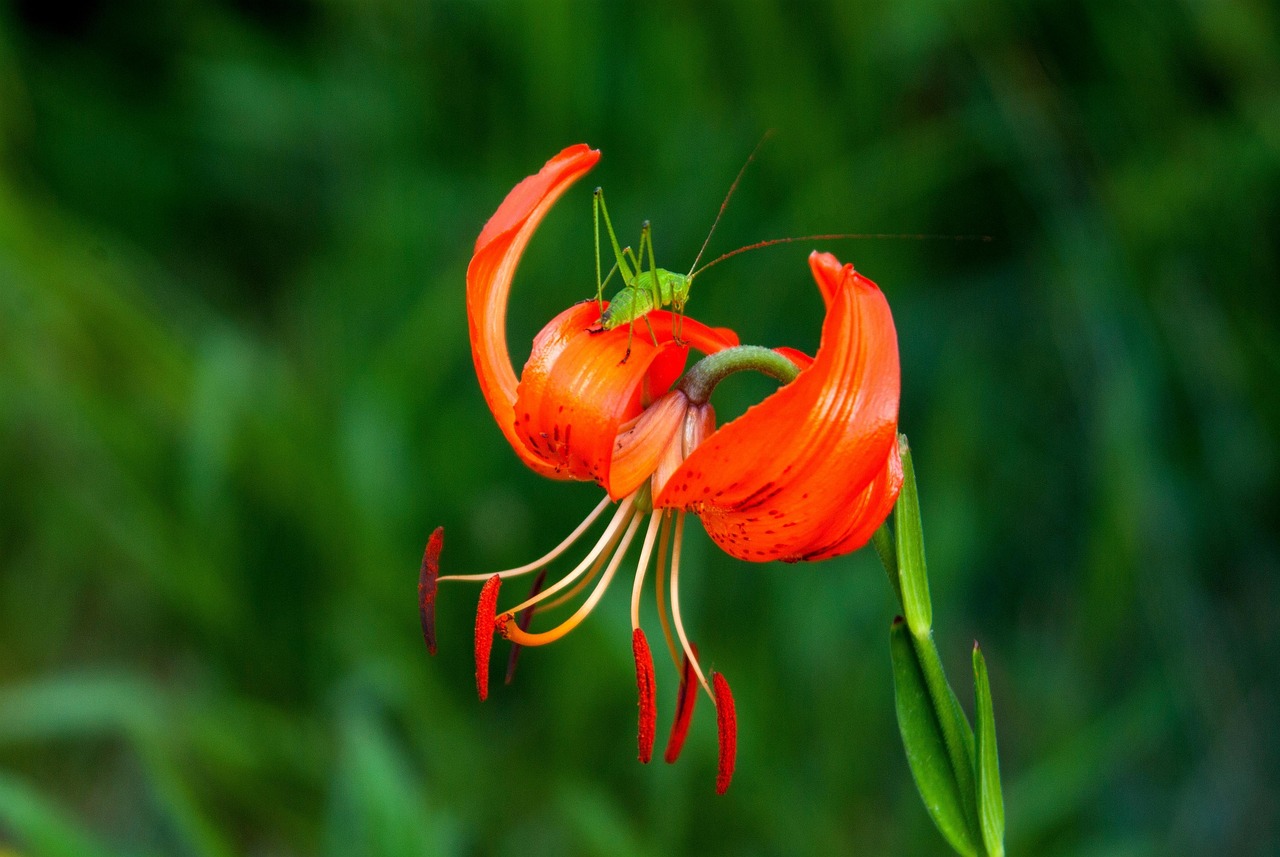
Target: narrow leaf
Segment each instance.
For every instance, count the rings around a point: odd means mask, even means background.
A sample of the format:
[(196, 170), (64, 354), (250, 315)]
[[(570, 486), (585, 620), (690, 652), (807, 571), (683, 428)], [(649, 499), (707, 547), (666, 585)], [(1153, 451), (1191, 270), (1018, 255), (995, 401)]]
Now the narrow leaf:
[(975, 738), (968, 720), (944, 673), (935, 641), (931, 633), (924, 640), (912, 636), (910, 640), (916, 655), (935, 716), (939, 725), (953, 773), (958, 786), (961, 803), (971, 834), (976, 842), (980, 837), (977, 809), (977, 793), (975, 781)]
[(984, 843), (990, 857), (1004, 857), (1004, 812), (998, 758), (995, 724), (988, 675), (984, 659), (979, 647), (975, 641), (973, 654), (976, 712), (977, 769), (978, 809)]
[(891, 587), (899, 604), (903, 603), (893, 531), (887, 519), (876, 531), (873, 536), (873, 545), (888, 578)]
[(904, 477), (894, 514), (894, 529), (896, 537), (896, 549), (902, 604), (907, 622), (913, 636), (921, 640), (929, 636), (932, 626), (932, 615), (916, 482), (910, 449), (905, 435), (899, 435), (899, 444)]
[(68, 811), (40, 793), (32, 785), (0, 771), (0, 830), (6, 831), (0, 838), (0, 854), (15, 854), (24, 853), (46, 855), (50, 857), (109, 857), (113, 852), (98, 842), (90, 831)]
[(979, 848), (971, 832), (948, 750), (921, 667), (904, 622), (899, 616), (892, 624), (890, 641), (895, 691), (895, 704), (900, 731), (909, 766), (922, 801), (938, 829), (957, 853), (971, 857), (979, 855)]

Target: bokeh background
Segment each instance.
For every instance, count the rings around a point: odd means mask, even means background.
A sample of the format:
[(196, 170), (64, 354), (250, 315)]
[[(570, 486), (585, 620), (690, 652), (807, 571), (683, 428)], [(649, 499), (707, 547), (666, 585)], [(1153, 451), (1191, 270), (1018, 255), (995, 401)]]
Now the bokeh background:
[[(1277, 237), (1280, 233), (1280, 17), (1264, 2), (1087, 2), (645, 3), (298, 0), (19, 0), (0, 5), (0, 854), (19, 855), (941, 854), (944, 847), (916, 797), (894, 724), (887, 637), (893, 599), (871, 550), (813, 566), (746, 566), (719, 555), (696, 527), (687, 555), (686, 617), (704, 654), (733, 681), (741, 729), (738, 775), (728, 796), (714, 796), (715, 724), (704, 704), (678, 766), (636, 764), (634, 681), (622, 589), (565, 642), (524, 655), (515, 683), (476, 702), (470, 648), (475, 587), (442, 589), (440, 655), (425, 657), (414, 603), (418, 561), (431, 528), (447, 527), (446, 568), (477, 572), (521, 563), (555, 544), (597, 502), (598, 488), (538, 480), (509, 451), (478, 394), (467, 344), (462, 281), (475, 235), (510, 187), (566, 145), (585, 140), (605, 153), (594, 174), (564, 197), (536, 236), (517, 278), (509, 332), (517, 355), (551, 314), (594, 291), (589, 188), (602, 183), (624, 238), (652, 218), (662, 265), (688, 267), (732, 178), (765, 131), (775, 130), (746, 174), (711, 244), (714, 253), (767, 237), (843, 231), (990, 235), (992, 241), (866, 240), (828, 246), (883, 286), (896, 313), (904, 371), (901, 419), (917, 457), (940, 648), (966, 705), (969, 646), (980, 639), (992, 671), (1013, 853), (1044, 855), (1276, 854), (1280, 848), (1278, 446)], [(753, 342), (815, 348), (822, 310), (803, 261), (810, 247), (791, 244), (731, 260), (697, 282), (690, 311)], [(770, 391), (769, 381), (738, 378), (716, 393), (726, 418)], [(676, 676), (659, 661), (660, 724), (673, 708)]]

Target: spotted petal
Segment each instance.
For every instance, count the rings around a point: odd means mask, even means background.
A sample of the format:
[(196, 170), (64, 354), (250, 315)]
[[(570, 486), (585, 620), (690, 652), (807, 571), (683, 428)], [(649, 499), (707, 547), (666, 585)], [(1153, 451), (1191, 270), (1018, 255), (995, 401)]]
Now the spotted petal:
[(467, 311), (473, 358), (483, 394), (500, 428), (519, 456), (534, 470), (545, 475), (553, 475), (556, 467), (529, 453), (517, 437), (514, 416), (517, 380), (508, 349), (506, 335), (506, 315), (511, 283), (523, 250), (546, 212), (567, 188), (594, 166), (601, 154), (583, 143), (566, 149), (548, 161), (540, 171), (517, 184), (486, 224), (477, 240), (474, 254), (467, 271)]
[(657, 499), (657, 506), (685, 508), (699, 514), (709, 534), (727, 553), (744, 560), (816, 560), (847, 553), (863, 545), (892, 508), (902, 479), (896, 444), (899, 391), (899, 367), (896, 334), (889, 307), (877, 286), (828, 254), (813, 253), (810, 266), (828, 305), (820, 347), (811, 365), (794, 380), (732, 422), (720, 428), (687, 458)]

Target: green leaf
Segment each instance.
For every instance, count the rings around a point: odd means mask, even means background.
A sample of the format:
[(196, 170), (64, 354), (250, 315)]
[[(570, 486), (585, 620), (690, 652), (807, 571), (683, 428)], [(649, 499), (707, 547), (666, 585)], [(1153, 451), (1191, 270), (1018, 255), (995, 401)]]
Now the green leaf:
[(886, 573), (891, 587), (899, 604), (903, 603), (893, 531), (887, 519), (876, 531), (873, 536), (873, 546)]
[(383, 713), (360, 700), (352, 699), (341, 713), (331, 784), (323, 854), (350, 857), (414, 857), (425, 854), (459, 853), (458, 832), (452, 822), (436, 810), (421, 776), (412, 763), (408, 752)]
[(975, 781), (975, 741), (973, 731), (965, 714), (945, 675), (935, 641), (931, 633), (922, 639), (912, 635), (911, 640), (934, 713), (939, 725), (953, 773), (959, 789), (960, 800), (970, 832), (975, 841), (980, 838), (977, 810), (977, 793)]
[(0, 854), (10, 854), (4, 845), (9, 844), (28, 850), (11, 852), (45, 855), (49, 857), (109, 857), (113, 852), (98, 841), (95, 836), (69, 813), (23, 781), (0, 771), (0, 830), (6, 831), (0, 838)]
[(904, 621), (899, 617), (892, 623), (890, 640), (895, 692), (895, 703), (900, 732), (910, 769), (923, 803), (938, 829), (958, 854), (975, 856), (980, 852), (967, 820), (961, 791), (952, 766), (951, 759), (916, 652)]
[(994, 716), (987, 669), (979, 647), (975, 641), (973, 652), (973, 661), (976, 707), (977, 770), (978, 808), (983, 839), (988, 853), (992, 857), (1004, 857), (1004, 812), (999, 767)]
[(922, 528), (914, 469), (906, 436), (899, 434), (899, 444), (904, 477), (894, 514), (894, 529), (896, 536), (896, 548), (902, 603), (907, 623), (914, 637), (923, 639), (929, 636), (932, 625), (932, 614), (924, 550)]

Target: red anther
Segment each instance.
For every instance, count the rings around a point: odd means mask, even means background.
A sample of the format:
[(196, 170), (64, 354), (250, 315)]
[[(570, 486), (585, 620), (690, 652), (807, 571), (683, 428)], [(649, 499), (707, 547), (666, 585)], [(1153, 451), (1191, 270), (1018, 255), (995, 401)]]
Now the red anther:
[(481, 591), (478, 604), (475, 631), (475, 651), (477, 691), (481, 702), (488, 698), (489, 664), (494, 633), (497, 627), (494, 616), (501, 580), (496, 574), (485, 582)]
[(638, 756), (640, 761), (647, 764), (651, 760), (656, 728), (655, 679), (650, 649), (642, 629), (637, 627), (633, 632), (633, 652), (635, 660), (638, 694), (639, 715), (638, 720)]
[(681, 753), (698, 695), (697, 681), (694, 675), (691, 661), (686, 655), (683, 660), (683, 665), (677, 700), (676, 715), (669, 738), (664, 758), (667, 763), (674, 763)]
[(439, 558), (443, 545), (443, 527), (437, 527), (430, 537), (424, 552), (418, 585), (418, 594), (420, 618), (424, 641), (431, 655), (436, 654), (437, 649), (435, 629), (435, 603), (439, 570)]
[(736, 753), (736, 716), (733, 699), (727, 680), (719, 673), (713, 673), (713, 685), (716, 704), (719, 741), (719, 760), (716, 787), (717, 794), (724, 794), (729, 786), (734, 772)]
[[(512, 682), (516, 668), (520, 652), (523, 647), (517, 643), (511, 643), (510, 651), (504, 683), (508, 685)], [(536, 608), (535, 604), (530, 604), (517, 616), (517, 625), (520, 630), (527, 631)], [(530, 591), (529, 599), (533, 598), (541, 592), (547, 571), (543, 568), (537, 575)]]

